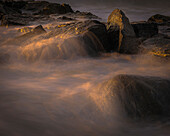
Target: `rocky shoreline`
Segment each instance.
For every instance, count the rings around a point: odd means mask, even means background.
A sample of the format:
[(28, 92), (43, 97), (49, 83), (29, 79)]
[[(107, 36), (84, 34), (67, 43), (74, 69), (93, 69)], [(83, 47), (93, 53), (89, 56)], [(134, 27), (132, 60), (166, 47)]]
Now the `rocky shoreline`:
[[(69, 35), (69, 39), (65, 39), (65, 41), (70, 40), (75, 40), (80, 39), (87, 51), (90, 56), (95, 56), (100, 53), (109, 52), (116, 52), (126, 54), (149, 53), (156, 56), (167, 58), (170, 56), (170, 37), (169, 33), (170, 25), (170, 17), (157, 14), (149, 18), (148, 21), (134, 22), (129, 22), (129, 20), (122, 10), (116, 9), (110, 14), (106, 23), (94, 19), (99, 19), (98, 17), (88, 12), (73, 11), (70, 5), (66, 4), (61, 4), (51, 3), (44, 1), (14, 1), (12, 2), (0, 2), (0, 12), (1, 26), (5, 26), (7, 27), (11, 25), (27, 26), (33, 22), (44, 20), (52, 23), (52, 27), (43, 28), (40, 24), (38, 31), (36, 31), (37, 29), (26, 27), (19, 29), (20, 32), (24, 32), (24, 34), (18, 37), (14, 38), (12, 42), (19, 44), (23, 43), (36, 36), (37, 42), (40, 37), (49, 38), (54, 37), (60, 35)], [(71, 44), (70, 47), (64, 45), (60, 48), (71, 48)], [(60, 22), (59, 26), (53, 22)]]

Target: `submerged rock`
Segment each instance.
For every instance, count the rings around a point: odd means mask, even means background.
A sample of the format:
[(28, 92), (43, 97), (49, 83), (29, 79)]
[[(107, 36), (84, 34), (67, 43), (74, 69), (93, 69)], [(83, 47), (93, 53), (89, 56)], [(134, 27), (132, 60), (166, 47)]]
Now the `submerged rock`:
[[(121, 107), (126, 113), (129, 117), (136, 118), (150, 118), (159, 116), (160, 117), (169, 117), (170, 115), (170, 80), (157, 77), (149, 77), (130, 75), (118, 75), (112, 79), (107, 81), (100, 85), (100, 89), (96, 91), (100, 91), (99, 94), (103, 96), (101, 98), (105, 101), (109, 101), (109, 103), (111, 103), (115, 100), (117, 100)], [(107, 92), (102, 92), (105, 91)]]
[(153, 23), (143, 22), (135, 22), (131, 23), (131, 24), (137, 37), (143, 37), (148, 38), (153, 36), (157, 34), (158, 34), (158, 28), (157, 24)]
[(123, 12), (124, 11), (118, 10), (120, 9), (115, 9), (109, 16), (107, 22), (107, 26), (108, 32), (110, 39), (110, 40), (113, 45), (113, 49), (121, 53), (137, 53), (138, 49), (138, 42), (136, 38), (136, 36), (134, 30), (129, 21), (129, 20)]

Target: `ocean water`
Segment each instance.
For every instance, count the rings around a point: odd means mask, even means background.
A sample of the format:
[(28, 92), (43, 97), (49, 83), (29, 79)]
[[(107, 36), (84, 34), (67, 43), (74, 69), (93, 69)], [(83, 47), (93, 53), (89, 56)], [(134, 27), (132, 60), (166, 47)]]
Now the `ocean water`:
[[(12, 38), (21, 35), (16, 31), (21, 27), (11, 27), (7, 28), (1, 27), (0, 42), (0, 53), (6, 53), (11, 56), (9, 62), (0, 64), (0, 135), (5, 136), (69, 136), (126, 136), (170, 136), (170, 123), (168, 119), (164, 120), (158, 120), (154, 121), (148, 120), (135, 120), (128, 118), (116, 100), (112, 105), (106, 103), (102, 109), (99, 105), (104, 102), (98, 95), (95, 87), (119, 74), (125, 74), (147, 76), (153, 76), (168, 79), (170, 78), (170, 73), (169, 69), (170, 65), (169, 61), (163, 60), (157, 57), (151, 56), (149, 54), (129, 55), (123, 55), (115, 53), (105, 53), (98, 57), (90, 57), (84, 48), (81, 48), (82, 44), (80, 40), (69, 40), (68, 41), (69, 35), (61, 39), (60, 36), (51, 38), (38, 37), (38, 41), (35, 37), (21, 44), (16, 41), (11, 42)], [(128, 9), (124, 9), (131, 21), (145, 20), (153, 13), (157, 13), (157, 9), (155, 12), (145, 11), (138, 9)], [(89, 11), (101, 17), (104, 22), (107, 18), (108, 14), (114, 9), (110, 8), (90, 8), (74, 7), (74, 9)], [(71, 45), (70, 48), (58, 50), (58, 46), (63, 45), (64, 40), (68, 40), (67, 43)]]

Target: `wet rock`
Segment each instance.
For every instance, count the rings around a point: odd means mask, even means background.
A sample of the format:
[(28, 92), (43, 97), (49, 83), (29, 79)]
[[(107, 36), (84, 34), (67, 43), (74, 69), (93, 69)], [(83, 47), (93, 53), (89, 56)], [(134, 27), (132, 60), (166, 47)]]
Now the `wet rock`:
[(17, 40), (24, 40), (24, 39), (28, 40), (28, 39), (38, 35), (46, 33), (46, 32), (42, 26), (43, 25), (40, 25), (36, 27), (29, 32), (18, 37), (17, 36)]
[[(88, 35), (89, 39), (91, 37), (93, 40), (95, 37), (95, 42), (97, 42), (99, 47), (103, 46), (102, 51), (107, 50), (110, 43), (108, 42), (107, 31), (105, 24), (102, 23), (96, 20), (87, 20), (85, 21), (75, 22), (68, 24), (62, 24), (57, 26), (54, 31), (52, 31), (45, 36), (53, 37), (60, 34), (69, 35), (75, 35), (80, 36), (84, 35), (83, 37), (87, 37), (85, 35)], [(83, 40), (83, 41), (87, 38), (85, 38), (81, 40)]]
[(162, 24), (170, 23), (170, 16), (165, 16), (163, 15), (158, 14), (154, 15), (148, 19), (148, 22), (152, 22)]
[(113, 45), (113, 50), (115, 50), (121, 53), (137, 53), (138, 51), (138, 39), (137, 41), (136, 36), (134, 30), (129, 21), (129, 20), (123, 12), (124, 11), (118, 10), (120, 9), (115, 9), (109, 16), (107, 22), (107, 27), (108, 33), (110, 40), (110, 41)]
[[(135, 118), (144, 118), (165, 117), (169, 117), (170, 115), (170, 89), (169, 91), (170, 85), (170, 80), (157, 77), (148, 77), (132, 75), (119, 75), (109, 80), (100, 85), (98, 92), (98, 93), (102, 95), (103, 101), (108, 101), (113, 104), (113, 101), (116, 100), (117, 102), (116, 101), (117, 105), (119, 103), (124, 112), (130, 117)], [(107, 92), (102, 92), (105, 91)]]
[(170, 37), (169, 37), (165, 35), (164, 35), (161, 34), (157, 35), (151, 38), (147, 39), (144, 41), (143, 42), (140, 46), (142, 46), (144, 50), (143, 52), (148, 53), (149, 53), (155, 56), (166, 57), (170, 57)]
[(156, 23), (141, 22), (135, 22), (131, 23), (131, 24), (137, 37), (143, 37), (148, 38), (158, 34), (158, 27)]

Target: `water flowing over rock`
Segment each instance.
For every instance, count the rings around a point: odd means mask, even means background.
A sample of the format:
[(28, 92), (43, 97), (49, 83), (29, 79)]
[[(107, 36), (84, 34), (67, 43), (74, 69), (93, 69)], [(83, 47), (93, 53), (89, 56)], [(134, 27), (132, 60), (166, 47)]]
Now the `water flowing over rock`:
[(103, 101), (109, 101), (111, 104), (113, 100), (115, 100), (119, 101), (120, 105), (129, 117), (136, 118), (153, 118), (157, 116), (161, 117), (165, 117), (170, 116), (170, 89), (169, 91), (170, 85), (170, 80), (156, 77), (147, 77), (131, 75), (118, 75), (112, 79), (107, 81), (102, 84), (98, 90), (99, 92), (103, 97)]
[(138, 49), (138, 44), (135, 33), (132, 26), (131, 25), (128, 18), (126, 16), (123, 12), (124, 11), (118, 10), (120, 9), (115, 9), (109, 16), (107, 22), (107, 27), (109, 35), (111, 42), (113, 45), (113, 49), (116, 49), (118, 52), (123, 53), (137, 53)]
[(17, 40), (25, 40), (25, 39), (29, 40), (29, 38), (42, 34), (46, 33), (46, 32), (42, 26), (43, 25), (40, 25), (34, 28), (29, 32), (18, 37), (17, 36)]

